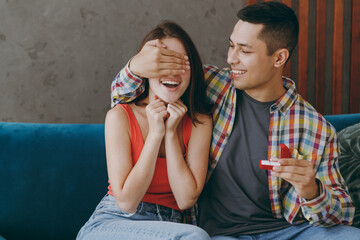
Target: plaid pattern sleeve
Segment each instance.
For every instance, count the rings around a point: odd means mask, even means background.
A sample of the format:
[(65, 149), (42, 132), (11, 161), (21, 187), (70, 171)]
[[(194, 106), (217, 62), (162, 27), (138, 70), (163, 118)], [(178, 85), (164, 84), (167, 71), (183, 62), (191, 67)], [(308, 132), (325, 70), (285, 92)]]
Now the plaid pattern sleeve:
[(231, 77), (231, 72), (229, 68), (220, 69), (211, 65), (204, 65), (204, 74), (207, 87), (207, 91), (206, 93), (209, 101), (214, 103), (213, 119), (214, 125), (212, 137), (211, 149), (208, 174), (207, 179), (210, 177), (224, 149), (232, 130), (235, 118), (236, 92)]
[(304, 217), (312, 224), (318, 226), (329, 226), (337, 224), (351, 224), (355, 210), (350, 197), (348, 191), (340, 174), (337, 159), (340, 152), (337, 141), (335, 128), (330, 124), (307, 102), (298, 94), (295, 88), (295, 84), (290, 79), (284, 79), (284, 86), (287, 90), (286, 94), (278, 100), (276, 104), (272, 106), (269, 137), (269, 157), (280, 157), (280, 143), (287, 145), (291, 150), (293, 158), (303, 160), (312, 161), (316, 174), (316, 178), (321, 190), (320, 196), (310, 201), (300, 198), (297, 194), (295, 189), (292, 185), (285, 181), (269, 174), (269, 186), (271, 205), (275, 217), (285, 217), (289, 223), (293, 223), (304, 221)]
[(330, 226), (336, 224), (343, 224), (350, 225), (354, 217), (355, 209), (353, 205), (344, 181), (339, 171), (338, 161), (337, 158), (340, 153), (338, 147), (336, 135), (334, 131), (329, 132), (329, 140), (325, 148), (325, 150), (319, 163), (318, 170), (316, 176), (319, 180), (320, 188), (322, 193), (319, 197), (307, 202), (305, 199), (301, 199), (300, 203), (301, 203), (302, 210), (305, 216), (312, 224), (317, 225)]
[(229, 68), (220, 69), (215, 66), (211, 65), (204, 65), (204, 75), (207, 87), (206, 92), (207, 97), (210, 102), (219, 105), (220, 101), (224, 98), (224, 95), (229, 88), (231, 82), (230, 78), (231, 74)]
[(111, 107), (113, 107), (117, 104), (122, 103), (126, 103), (131, 101), (135, 99), (142, 94), (145, 90), (145, 86), (144, 86), (142, 78), (139, 77), (133, 74), (128, 67), (128, 63), (115, 77), (111, 85)]

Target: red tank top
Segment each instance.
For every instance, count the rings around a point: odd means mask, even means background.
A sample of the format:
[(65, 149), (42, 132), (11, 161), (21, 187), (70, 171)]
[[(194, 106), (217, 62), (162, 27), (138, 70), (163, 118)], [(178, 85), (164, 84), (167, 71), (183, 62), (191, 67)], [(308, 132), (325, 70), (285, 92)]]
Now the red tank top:
[[(174, 209), (180, 210), (173, 195), (169, 182), (168, 178), (167, 169), (166, 158), (157, 158), (154, 174), (150, 185), (147, 191), (142, 200), (142, 201), (162, 205)], [(134, 166), (137, 161), (140, 155), (144, 145), (144, 142), (140, 128), (136, 118), (133, 112), (128, 104), (119, 104), (116, 106), (121, 106), (126, 113), (128, 118), (130, 129), (130, 134), (132, 155), (132, 159)], [(183, 141), (185, 146), (185, 150), (184, 157), (185, 158), (187, 151), (188, 143), (190, 138), (192, 126), (192, 122), (189, 116), (186, 114), (183, 119), (182, 123), (183, 131)], [(108, 194), (113, 195), (112, 190), (109, 183), (108, 190)]]

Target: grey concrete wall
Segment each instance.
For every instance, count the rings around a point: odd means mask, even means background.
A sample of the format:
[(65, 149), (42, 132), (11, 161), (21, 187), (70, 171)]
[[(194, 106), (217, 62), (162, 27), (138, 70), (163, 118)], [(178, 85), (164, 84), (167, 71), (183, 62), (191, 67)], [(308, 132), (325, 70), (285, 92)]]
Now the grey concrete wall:
[(107, 111), (110, 107), (110, 85), (113, 78), (117, 73), (135, 53), (144, 35), (163, 19), (173, 20), (183, 26), (193, 39), (205, 63), (210, 63), (226, 67), (226, 57), (228, 46), (228, 38), (237, 19), (236, 12), (246, 4), (245, 0), (100, 0), (0, 0), (0, 121), (52, 123), (103, 123)]

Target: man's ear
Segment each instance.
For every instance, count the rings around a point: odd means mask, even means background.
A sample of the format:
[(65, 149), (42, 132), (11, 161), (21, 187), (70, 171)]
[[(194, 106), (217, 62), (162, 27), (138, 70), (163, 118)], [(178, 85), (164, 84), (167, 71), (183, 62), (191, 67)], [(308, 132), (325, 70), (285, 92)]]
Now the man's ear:
[(284, 67), (287, 60), (288, 60), (289, 56), (289, 52), (286, 48), (283, 48), (279, 49), (273, 54), (274, 58), (274, 67), (280, 68), (278, 67)]

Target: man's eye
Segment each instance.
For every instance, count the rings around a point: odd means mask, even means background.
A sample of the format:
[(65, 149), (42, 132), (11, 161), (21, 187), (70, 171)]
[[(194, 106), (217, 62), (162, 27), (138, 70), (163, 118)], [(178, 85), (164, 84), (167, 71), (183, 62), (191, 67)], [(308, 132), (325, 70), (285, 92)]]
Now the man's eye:
[(251, 52), (246, 51), (242, 49), (241, 48), (241, 52), (247, 54)]

